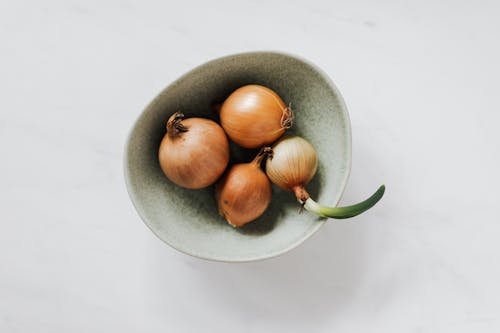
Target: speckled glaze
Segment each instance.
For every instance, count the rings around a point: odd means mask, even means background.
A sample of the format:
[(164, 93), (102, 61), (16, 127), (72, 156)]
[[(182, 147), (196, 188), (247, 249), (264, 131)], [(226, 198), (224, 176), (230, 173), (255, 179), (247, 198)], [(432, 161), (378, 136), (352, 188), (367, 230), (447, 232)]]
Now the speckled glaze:
[[(273, 197), (270, 206), (259, 219), (241, 228), (233, 228), (217, 213), (213, 186), (202, 190), (191, 190), (178, 187), (168, 180), (161, 171), (157, 156), (158, 148), (165, 131), (165, 124), (170, 115), (180, 110), (188, 117), (196, 116), (219, 120), (211, 105), (222, 102), (234, 89), (249, 84), (258, 84), (266, 86), (277, 92), (287, 104), (291, 103), (295, 116), (295, 124), (288, 133), (299, 135), (307, 139), (317, 150), (319, 158), (318, 172), (306, 189), (321, 203), (336, 205), (340, 199), (348, 178), (351, 164), (351, 131), (347, 110), (339, 92), (327, 75), (310, 63), (296, 56), (273, 52), (253, 52), (228, 56), (211, 61), (192, 70), (164, 89), (145, 109), (134, 124), (126, 143), (124, 163), (126, 185), (133, 203), (143, 221), (159, 238), (181, 252), (204, 259), (231, 262), (244, 262), (265, 259), (282, 254), (296, 247), (318, 230), (326, 221), (308, 213), (298, 214), (299, 205), (292, 194), (273, 187)], [(231, 144), (231, 163), (246, 162), (251, 160), (256, 151), (242, 149)]]

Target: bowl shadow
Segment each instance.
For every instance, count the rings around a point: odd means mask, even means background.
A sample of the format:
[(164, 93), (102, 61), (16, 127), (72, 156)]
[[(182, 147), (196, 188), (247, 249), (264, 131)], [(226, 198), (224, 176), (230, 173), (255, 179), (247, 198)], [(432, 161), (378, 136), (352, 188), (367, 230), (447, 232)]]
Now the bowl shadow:
[[(252, 318), (258, 318), (260, 323), (265, 323), (267, 327), (321, 327), (324, 321), (331, 325), (334, 318), (342, 313), (343, 309), (355, 300), (356, 291), (363, 282), (365, 253), (364, 246), (366, 233), (362, 227), (355, 224), (329, 221), (334, 225), (325, 226), (320, 233), (316, 233), (309, 242), (281, 256), (262, 261), (242, 264), (230, 264), (204, 261), (184, 256), (177, 256), (175, 264), (185, 268), (190, 277), (185, 287), (196, 291), (199, 304), (209, 304), (214, 312), (230, 315), (239, 322)], [(153, 267), (154, 271), (151, 288), (151, 296), (168, 303), (167, 291), (162, 283), (171, 277), (171, 264), (166, 264), (162, 255), (157, 256)], [(165, 289), (165, 293), (157, 292)]]

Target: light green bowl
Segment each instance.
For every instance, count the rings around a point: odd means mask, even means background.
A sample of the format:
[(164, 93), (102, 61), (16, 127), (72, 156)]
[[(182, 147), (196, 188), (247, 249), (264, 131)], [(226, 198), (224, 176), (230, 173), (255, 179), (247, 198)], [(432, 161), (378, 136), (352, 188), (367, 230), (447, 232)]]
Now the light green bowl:
[[(316, 148), (319, 158), (318, 172), (307, 188), (312, 197), (325, 204), (336, 205), (340, 199), (348, 178), (351, 162), (351, 133), (348, 113), (340, 93), (326, 74), (310, 63), (298, 57), (276, 52), (253, 52), (228, 56), (211, 61), (192, 70), (164, 89), (145, 109), (134, 124), (125, 146), (125, 178), (129, 194), (136, 209), (147, 226), (163, 241), (181, 252), (204, 259), (231, 262), (243, 262), (264, 259), (282, 254), (296, 247), (318, 230), (326, 221), (306, 212), (298, 214), (299, 206), (292, 193), (282, 191), (273, 186), (273, 199), (267, 211), (257, 220), (241, 228), (233, 228), (217, 213), (213, 187), (201, 190), (190, 190), (178, 187), (168, 180), (161, 171), (157, 156), (158, 147), (165, 132), (165, 124), (170, 115), (180, 110), (188, 117), (196, 116), (217, 120), (211, 104), (223, 101), (234, 89), (249, 84), (258, 84), (266, 86), (277, 92), (287, 104), (291, 103), (295, 116), (295, 126), (287, 132), (303, 136)], [(232, 144), (232, 162), (250, 161), (255, 151), (243, 150)]]

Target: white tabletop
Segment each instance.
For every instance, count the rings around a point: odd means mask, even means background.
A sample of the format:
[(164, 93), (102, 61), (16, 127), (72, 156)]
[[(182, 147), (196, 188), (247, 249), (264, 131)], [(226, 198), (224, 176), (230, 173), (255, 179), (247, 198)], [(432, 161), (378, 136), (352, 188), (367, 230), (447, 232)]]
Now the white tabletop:
[[(223, 1), (0, 1), (0, 332), (347, 332), (500, 332), (500, 176), (500, 79), (500, 5), (494, 1)], [(326, 71), (342, 91), (350, 112), (353, 132), (353, 169), (342, 204), (352, 203), (371, 194), (381, 182), (387, 185), (386, 197), (368, 213), (349, 221), (332, 221), (300, 247), (280, 257), (250, 264), (228, 264), (207, 262), (180, 254), (157, 239), (139, 219), (128, 197), (123, 180), (122, 159), (125, 138), (134, 120), (156, 93), (191, 68), (216, 57), (251, 50), (280, 50), (305, 57)]]

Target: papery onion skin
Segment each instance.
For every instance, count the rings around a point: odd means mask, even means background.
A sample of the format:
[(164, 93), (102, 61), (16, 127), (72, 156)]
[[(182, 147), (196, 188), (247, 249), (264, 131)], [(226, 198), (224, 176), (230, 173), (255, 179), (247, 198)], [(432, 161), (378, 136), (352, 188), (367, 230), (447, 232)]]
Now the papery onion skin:
[(261, 170), (260, 165), (264, 153), (262, 151), (252, 162), (248, 163), (236, 164), (230, 168), (222, 178), (217, 182), (215, 190), (217, 204), (219, 212), (231, 226), (240, 227), (258, 218), (267, 208), (271, 200), (272, 193), (271, 184), (265, 173)]
[(260, 85), (246, 85), (236, 90), (225, 100), (220, 109), (219, 115), (222, 126), (231, 140), (243, 147), (248, 148), (256, 148), (271, 144), (284, 134), (285, 130), (293, 125), (293, 114), (290, 108), (286, 106), (280, 96), (270, 89)]
[(268, 158), (266, 164), (266, 172), (270, 180), (279, 187), (285, 190), (292, 191), (303, 208), (322, 217), (327, 217), (339, 219), (344, 219), (356, 216), (364, 212), (374, 206), (383, 196), (385, 192), (385, 186), (383, 185), (371, 196), (367, 199), (357, 204), (343, 207), (333, 207), (323, 206), (315, 202), (306, 191), (305, 186), (313, 177), (317, 169), (318, 159), (315, 151), (311, 144), (301, 137), (295, 136), (291, 136), (280, 139), (273, 147), (273, 153)]
[(216, 122), (202, 118), (191, 118), (182, 120), (183, 116), (181, 113), (176, 113), (169, 120), (167, 124), (167, 133), (162, 140), (159, 149), (158, 156), (161, 168), (164, 173), (171, 181), (180, 186), (191, 189), (198, 189), (207, 187), (216, 182), (223, 173), (226, 168), (229, 161), (229, 145), (228, 140), (222, 128)]
[(286, 136), (274, 144), (272, 158), (268, 158), (266, 162), (266, 172), (271, 181), (283, 190), (292, 191), (298, 186), (305, 186), (314, 176), (316, 172), (318, 164), (318, 160), (316, 152), (312, 145), (307, 140), (297, 136)]

